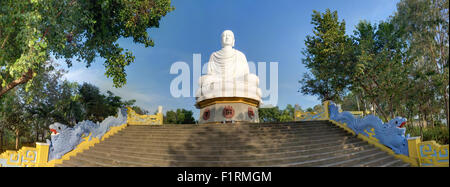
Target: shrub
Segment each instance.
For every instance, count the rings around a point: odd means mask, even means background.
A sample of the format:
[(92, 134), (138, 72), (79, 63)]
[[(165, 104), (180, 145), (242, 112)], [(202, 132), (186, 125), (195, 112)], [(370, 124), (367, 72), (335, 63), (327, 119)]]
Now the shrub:
[[(442, 145), (450, 144), (449, 143), (449, 128), (445, 126), (438, 126), (434, 127), (426, 127), (422, 128), (423, 134), (422, 141), (428, 141), (433, 140)], [(418, 126), (407, 126), (406, 129), (406, 134), (411, 134), (409, 135), (413, 137), (416, 136), (421, 136), (420, 131), (420, 127)]]

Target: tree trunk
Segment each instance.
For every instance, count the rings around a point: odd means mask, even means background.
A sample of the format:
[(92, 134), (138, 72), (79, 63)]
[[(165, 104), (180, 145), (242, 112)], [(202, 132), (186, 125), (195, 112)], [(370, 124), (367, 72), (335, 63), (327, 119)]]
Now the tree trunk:
[(358, 111), (360, 111), (360, 107), (359, 100), (357, 94), (355, 94), (356, 100)]
[(361, 100), (362, 102), (364, 107), (364, 116), (367, 114), (365, 112), (368, 111), (370, 112), (370, 108), (369, 110), (367, 104), (362, 98)]
[(16, 80), (13, 81), (9, 83), (4, 87), (0, 87), (0, 97), (1, 97), (8, 92), (8, 91), (21, 84), (23, 84), (27, 82), (33, 78), (33, 71), (34, 70), (30, 69), (25, 73), (22, 76)]
[(421, 122), (419, 126), (420, 132), (421, 141), (423, 141), (423, 126)]
[(3, 129), (1, 129), (0, 132), (0, 153), (4, 152), (3, 151)]
[(445, 103), (446, 115), (447, 127), (448, 127), (450, 123), (449, 118), (449, 101), (447, 89), (445, 89), (444, 97)]
[(15, 149), (18, 150), (19, 148), (20, 139), (19, 135), (20, 131), (18, 130), (16, 130), (16, 142)]
[(423, 116), (424, 116), (423, 122), (424, 120), (424, 127), (427, 127), (428, 125), (427, 113), (425, 111)]
[(408, 121), (406, 122), (409, 124), (413, 124), (413, 121), (411, 112), (406, 112), (408, 113), (404, 115), (408, 115), (406, 116)]
[(374, 102), (376, 107), (376, 111), (377, 111), (379, 112), (381, 116), (380, 117), (384, 118), (384, 122), (388, 122), (388, 115), (386, 115), (386, 114), (383, 110), (378, 104), (377, 102)]
[(395, 118), (395, 113), (394, 115), (392, 100), (388, 101), (391, 103), (388, 104), (389, 108), (389, 113), (391, 114), (389, 114), (392, 120), (393, 119)]
[(36, 130), (36, 135), (35, 142), (38, 142), (39, 140), (39, 131), (37, 127)]
[(44, 142), (45, 142), (45, 135), (46, 135), (45, 131), (42, 131), (41, 136), (41, 141)]
[(7, 148), (8, 146), (8, 136), (7, 138), (6, 134), (5, 132), (4, 143), (3, 145)]
[(435, 127), (434, 119), (433, 112), (431, 112), (430, 115), (431, 115), (430, 120), (431, 126), (434, 127)]

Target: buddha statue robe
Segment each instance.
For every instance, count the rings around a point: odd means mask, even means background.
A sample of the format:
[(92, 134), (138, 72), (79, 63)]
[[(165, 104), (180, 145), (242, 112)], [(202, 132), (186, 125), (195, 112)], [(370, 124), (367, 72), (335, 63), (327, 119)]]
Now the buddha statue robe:
[(234, 34), (228, 30), (222, 34), (222, 49), (213, 53), (210, 58), (207, 68), (207, 74), (199, 78), (199, 88), (196, 93), (197, 102), (207, 99), (222, 97), (242, 97), (249, 98), (261, 101), (261, 91), (259, 87), (259, 78), (255, 75), (250, 73), (246, 57), (243, 53), (233, 48), (234, 44)]

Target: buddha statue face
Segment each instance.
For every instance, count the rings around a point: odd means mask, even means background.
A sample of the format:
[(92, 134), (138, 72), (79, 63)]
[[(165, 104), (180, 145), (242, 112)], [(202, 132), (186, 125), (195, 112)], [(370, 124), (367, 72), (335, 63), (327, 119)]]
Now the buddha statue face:
[(222, 47), (224, 47), (229, 46), (234, 47), (234, 45), (235, 41), (233, 32), (230, 30), (225, 30), (222, 34)]

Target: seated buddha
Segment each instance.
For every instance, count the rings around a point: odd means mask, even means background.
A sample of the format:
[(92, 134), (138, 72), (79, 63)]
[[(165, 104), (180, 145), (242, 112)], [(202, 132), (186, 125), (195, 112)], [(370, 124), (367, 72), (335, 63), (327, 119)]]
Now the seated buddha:
[(211, 54), (207, 67), (207, 75), (201, 76), (198, 83), (199, 87), (196, 94), (197, 103), (204, 100), (221, 97), (240, 97), (254, 99), (261, 103), (261, 90), (259, 87), (259, 79), (256, 75), (249, 72), (249, 68), (246, 57), (243, 53), (233, 48), (235, 43), (233, 31), (227, 30), (222, 33), (222, 49)]

